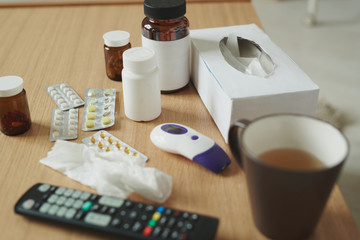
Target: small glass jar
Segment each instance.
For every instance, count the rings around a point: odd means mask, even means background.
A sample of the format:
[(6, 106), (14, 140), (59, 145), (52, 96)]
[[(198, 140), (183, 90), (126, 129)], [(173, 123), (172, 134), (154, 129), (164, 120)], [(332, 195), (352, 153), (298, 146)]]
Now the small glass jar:
[(184, 16), (186, 12), (186, 0), (144, 0), (144, 11), (145, 17), (142, 22), (142, 46), (152, 49), (156, 52), (156, 59), (159, 70), (160, 87), (162, 92), (172, 92), (182, 88), (188, 84), (190, 77), (190, 47), (189, 24), (188, 19)]
[(109, 79), (117, 81), (122, 81), (121, 70), (122, 72), (123, 64), (122, 56), (123, 52), (132, 47), (129, 41), (130, 35), (127, 31), (111, 31), (103, 34), (104, 42), (104, 51), (105, 57), (106, 73)]
[(31, 126), (31, 121), (27, 98), (25, 89), (23, 89), (23, 78), (16, 76), (5, 76), (0, 78), (0, 130), (5, 134), (11, 136), (18, 135), (27, 131)]

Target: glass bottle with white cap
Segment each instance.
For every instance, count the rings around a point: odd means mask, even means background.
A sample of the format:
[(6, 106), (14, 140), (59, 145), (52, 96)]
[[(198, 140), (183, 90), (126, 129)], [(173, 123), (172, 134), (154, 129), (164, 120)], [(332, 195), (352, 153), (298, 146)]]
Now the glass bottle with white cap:
[(25, 89), (23, 89), (23, 78), (16, 76), (5, 76), (0, 78), (0, 130), (5, 134), (11, 136), (20, 134), (26, 132), (31, 126), (31, 121), (27, 98)]
[(123, 64), (122, 56), (123, 52), (132, 47), (129, 41), (130, 35), (127, 31), (111, 31), (103, 34), (104, 44), (105, 61), (106, 67), (106, 73), (109, 79), (117, 81), (122, 81), (121, 70), (122, 72)]

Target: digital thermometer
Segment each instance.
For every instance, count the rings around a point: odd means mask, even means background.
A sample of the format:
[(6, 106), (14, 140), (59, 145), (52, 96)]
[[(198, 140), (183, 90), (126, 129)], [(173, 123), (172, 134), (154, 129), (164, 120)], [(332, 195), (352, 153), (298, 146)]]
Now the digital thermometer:
[(163, 150), (173, 153), (182, 155), (191, 160), (216, 173), (218, 173), (225, 169), (230, 163), (230, 159), (221, 147), (216, 144), (213, 140), (190, 128), (186, 126), (175, 123), (165, 123), (160, 125), (159, 125), (153, 129), (150, 135), (151, 141), (158, 147)]

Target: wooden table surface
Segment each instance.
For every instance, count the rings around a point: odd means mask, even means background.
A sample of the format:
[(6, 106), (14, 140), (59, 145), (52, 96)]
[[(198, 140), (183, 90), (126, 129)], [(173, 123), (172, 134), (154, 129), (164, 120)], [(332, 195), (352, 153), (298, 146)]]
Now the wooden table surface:
[[(180, 92), (162, 96), (162, 115), (152, 122), (134, 122), (126, 118), (124, 114), (121, 82), (115, 82), (107, 79), (105, 72), (102, 34), (110, 30), (121, 29), (131, 33), (131, 42), (133, 46), (141, 46), (140, 24), (143, 18), (143, 8), (141, 4), (126, 5), (42, 7), (22, 8), (0, 8), (0, 76), (11, 75), (18, 75), (24, 78), (24, 87), (27, 91), (32, 120), (32, 127), (27, 133), (11, 138), (0, 133), (0, 165), (0, 229), (1, 239), (54, 239), (120, 239), (104, 234), (91, 232), (76, 228), (59, 226), (16, 215), (13, 210), (14, 204), (23, 192), (36, 182), (42, 182), (96, 192), (39, 163), (40, 159), (45, 157), (54, 144), (48, 140), (51, 118), (51, 112), (56, 106), (44, 89), (45, 86), (62, 83), (69, 83), (83, 99), (86, 88), (117, 88), (116, 125), (106, 130), (143, 153), (150, 158), (147, 166), (159, 169), (173, 176), (173, 185), (172, 194), (163, 206), (214, 216), (220, 219), (216, 239), (265, 239), (255, 228), (250, 210), (244, 174), (232, 158), (232, 164), (222, 174), (216, 175), (182, 157), (161, 151), (152, 144), (149, 138), (150, 131), (158, 124), (166, 122), (177, 122), (187, 125), (212, 138), (231, 156), (228, 148), (193, 86), (190, 84)], [(254, 23), (261, 24), (250, 2), (228, 2), (226, 3), (188, 3), (187, 14), (192, 29), (227, 26)], [(321, 220), (311, 239), (359, 239), (359, 232), (339, 189), (335, 187)], [(78, 139), (72, 142), (80, 143), (82, 138), (90, 136), (91, 132), (79, 131)], [(150, 202), (135, 193), (128, 198), (138, 201)], [(84, 109), (80, 108), (79, 116), (81, 121)]]

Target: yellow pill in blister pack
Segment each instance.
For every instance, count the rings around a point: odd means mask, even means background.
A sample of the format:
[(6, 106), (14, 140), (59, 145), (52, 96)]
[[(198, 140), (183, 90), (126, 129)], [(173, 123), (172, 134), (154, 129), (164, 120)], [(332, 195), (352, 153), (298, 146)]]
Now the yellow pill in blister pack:
[(112, 96), (113, 94), (113, 90), (109, 89), (106, 89), (104, 95), (107, 96)]
[(86, 124), (86, 128), (93, 128), (95, 125), (95, 121), (91, 120), (87, 120), (89, 121), (86, 121), (85, 126)]
[(130, 154), (130, 149), (127, 147), (125, 147), (124, 151), (126, 154)]
[(113, 142), (113, 141), (112, 137), (110, 137), (109, 136), (108, 141), (111, 145)]
[(101, 138), (105, 139), (106, 135), (104, 132), (101, 132), (100, 135)]
[(102, 123), (105, 125), (107, 125), (111, 123), (111, 118), (109, 117), (103, 117), (102, 119)]
[(104, 146), (102, 142), (99, 142), (98, 144), (98, 148), (101, 149), (103, 149)]
[(121, 143), (120, 142), (116, 142), (115, 146), (120, 150), (121, 146)]
[(86, 116), (88, 120), (95, 120), (96, 118), (96, 114), (94, 113), (88, 113)]
[(96, 110), (96, 106), (94, 105), (91, 105), (87, 106), (87, 111), (90, 112), (95, 112)]
[(96, 143), (96, 139), (93, 135), (90, 139), (90, 142), (94, 144)]
[(111, 150), (110, 146), (109, 148), (108, 146), (106, 149), (106, 152), (110, 152)]

